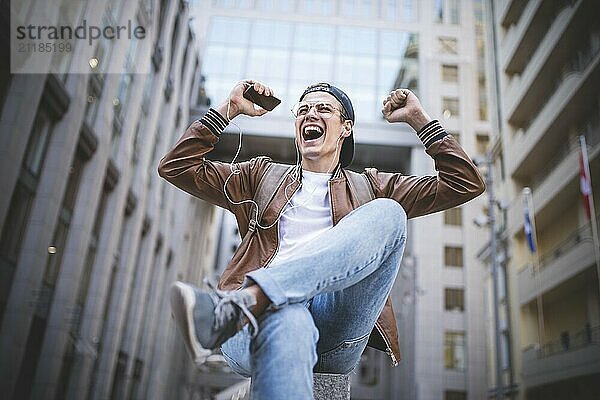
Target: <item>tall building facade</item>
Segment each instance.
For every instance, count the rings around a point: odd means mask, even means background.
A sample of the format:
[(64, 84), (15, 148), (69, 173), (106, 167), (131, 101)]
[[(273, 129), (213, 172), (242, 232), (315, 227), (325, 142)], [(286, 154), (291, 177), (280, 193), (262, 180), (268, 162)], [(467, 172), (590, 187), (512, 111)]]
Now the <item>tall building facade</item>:
[[(0, 390), (3, 398), (26, 399), (155, 399), (191, 397), (196, 379), (170, 317), (167, 293), (171, 282), (178, 279), (199, 283), (204, 275), (212, 272), (220, 217), (215, 208), (168, 185), (158, 177), (157, 164), (190, 122), (190, 107), (199, 99), (199, 55), (190, 26), (188, 3), (179, 0), (141, 1), (108, 0), (79, 2), (61, 0), (48, 9), (57, 26), (127, 26), (128, 21), (146, 28), (146, 37), (136, 40), (99, 39), (91, 45), (75, 40), (68, 55), (51, 60), (62, 68), (56, 73), (3, 75), (0, 90), (0, 144), (3, 194), (0, 198), (0, 359)], [(34, 0), (17, 2), (3, 16), (11, 15), (11, 23), (28, 25), (28, 18), (51, 2)], [(83, 72), (74, 68), (81, 60), (88, 69)], [(139, 71), (142, 64), (150, 65), (147, 70)]]
[[(413, 90), (433, 117), (440, 120), (472, 156), (485, 155), (489, 143), (488, 90), (486, 71), (490, 61), (484, 58), (486, 42), (482, 2), (454, 0), (416, 1), (409, 0), (375, 1), (327, 0), (305, 1), (271, 1), (198, 0), (190, 2), (202, 56), (202, 70), (208, 103), (215, 105), (225, 100), (234, 84), (244, 78), (258, 79), (271, 86), (283, 103), (272, 112), (260, 118), (238, 117), (226, 130), (211, 156), (230, 163), (242, 139), (238, 161), (265, 154), (277, 161), (295, 163), (294, 130), (290, 110), (306, 86), (316, 82), (328, 81), (344, 89), (353, 101), (357, 115), (355, 129), (356, 152), (352, 169), (360, 171), (367, 166), (410, 174), (434, 174), (433, 163), (410, 128), (401, 124), (390, 125), (381, 118), (381, 101), (394, 88), (404, 87)], [(358, 399), (453, 399), (482, 398), (486, 396), (486, 309), (484, 299), (486, 269), (476, 256), (485, 241), (485, 235), (470, 222), (482, 212), (486, 199), (479, 198), (459, 208), (410, 221), (407, 250), (392, 294), (404, 359), (393, 369), (387, 354), (367, 349), (352, 381), (352, 397)], [(233, 223), (224, 223), (218, 269), (229, 259), (239, 240)]]
[[(597, 4), (592, 1), (507, 1), (494, 2), (493, 20), (495, 25), (499, 91), (499, 133), (493, 137), (495, 186), (506, 207), (503, 223), (498, 233), (505, 247), (502, 264), (508, 280), (508, 290), (504, 299), (510, 311), (508, 322), (512, 328), (510, 347), (501, 350), (502, 385), (518, 389), (509, 397), (523, 399), (591, 399), (600, 396), (597, 382), (600, 378), (600, 304), (597, 261), (595, 257), (592, 224), (598, 224), (598, 215), (587, 215), (580, 190), (580, 136), (587, 141), (593, 192), (597, 194), (595, 208), (599, 210), (600, 168), (600, 24), (597, 18)], [(526, 187), (532, 194), (528, 210), (535, 228), (533, 245), (529, 245), (525, 228), (523, 191)]]

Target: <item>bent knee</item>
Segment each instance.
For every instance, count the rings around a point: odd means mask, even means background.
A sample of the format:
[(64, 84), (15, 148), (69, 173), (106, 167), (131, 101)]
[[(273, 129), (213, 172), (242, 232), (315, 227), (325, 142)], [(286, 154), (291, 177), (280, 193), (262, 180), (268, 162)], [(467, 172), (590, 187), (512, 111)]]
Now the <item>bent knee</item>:
[(397, 201), (387, 198), (378, 198), (366, 204), (374, 208), (377, 217), (383, 229), (389, 230), (390, 233), (394, 233), (401, 235), (405, 233), (406, 228), (407, 216), (405, 210)]

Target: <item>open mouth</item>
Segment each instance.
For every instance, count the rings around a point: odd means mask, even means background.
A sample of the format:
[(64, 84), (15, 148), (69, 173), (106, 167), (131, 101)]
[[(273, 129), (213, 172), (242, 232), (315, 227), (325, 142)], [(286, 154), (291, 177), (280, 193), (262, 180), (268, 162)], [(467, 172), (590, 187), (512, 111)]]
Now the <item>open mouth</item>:
[(309, 141), (313, 140), (318, 139), (322, 136), (323, 136), (324, 132), (322, 128), (318, 126), (314, 125), (308, 125), (303, 128), (302, 134), (304, 141)]

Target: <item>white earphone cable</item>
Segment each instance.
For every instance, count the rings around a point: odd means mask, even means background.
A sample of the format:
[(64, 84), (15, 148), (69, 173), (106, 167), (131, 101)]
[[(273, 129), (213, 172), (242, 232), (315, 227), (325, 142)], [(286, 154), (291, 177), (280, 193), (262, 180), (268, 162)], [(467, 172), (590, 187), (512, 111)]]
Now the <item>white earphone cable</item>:
[[(255, 212), (255, 216), (259, 216), (259, 205), (252, 199), (246, 199), (238, 201), (233, 200), (229, 195), (227, 191), (227, 184), (234, 175), (240, 175), (241, 171), (235, 162), (241, 151), (242, 145), (242, 130), (238, 125), (231, 121), (230, 116), (231, 98), (228, 99), (227, 113), (226, 117), (228, 122), (237, 128), (239, 135), (238, 147), (229, 167), (231, 172), (224, 182), (223, 191), (226, 198), (232, 205), (252, 204)], [(294, 178), (291, 182), (287, 184), (284, 190), (284, 194), (286, 198), (286, 206), (290, 206), (283, 210), (273, 223), (267, 226), (261, 226), (260, 221), (256, 221), (257, 227), (264, 230), (269, 229), (279, 222), (283, 214), (293, 209), (304, 206), (309, 202), (317, 187), (315, 186), (305, 202), (297, 205), (292, 205), (291, 199), (288, 195), (288, 189), (296, 182), (300, 183), (299, 188), (303, 185), (300, 178), (301, 164), (300, 154), (296, 138), (294, 141), (296, 149), (297, 161), (292, 173)], [(340, 140), (344, 136), (340, 135), (337, 140), (336, 145), (336, 149), (331, 163), (327, 171), (331, 173), (338, 153)]]

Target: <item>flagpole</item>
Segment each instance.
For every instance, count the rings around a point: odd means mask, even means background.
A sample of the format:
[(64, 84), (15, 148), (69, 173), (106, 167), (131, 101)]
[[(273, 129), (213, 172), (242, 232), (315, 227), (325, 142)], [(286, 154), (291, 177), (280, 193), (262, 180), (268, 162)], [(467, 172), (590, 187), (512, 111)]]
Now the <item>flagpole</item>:
[(589, 201), (587, 200), (590, 210), (590, 223), (592, 230), (592, 234), (596, 268), (597, 271), (599, 296), (600, 296), (600, 243), (598, 235), (597, 220), (595, 210), (592, 186), (587, 147), (585, 136), (580, 135), (580, 140), (584, 171), (588, 180), (590, 192), (589, 195)]
[(538, 342), (541, 350), (545, 336), (545, 328), (542, 293), (542, 285), (540, 273), (539, 247), (537, 240), (537, 232), (535, 222), (535, 210), (533, 205), (533, 201), (531, 189), (528, 187), (523, 188), (523, 198), (525, 210), (528, 214), (531, 228), (531, 235), (534, 247), (533, 251), (530, 251), (530, 260), (537, 288), (536, 303), (537, 307), (538, 331)]

